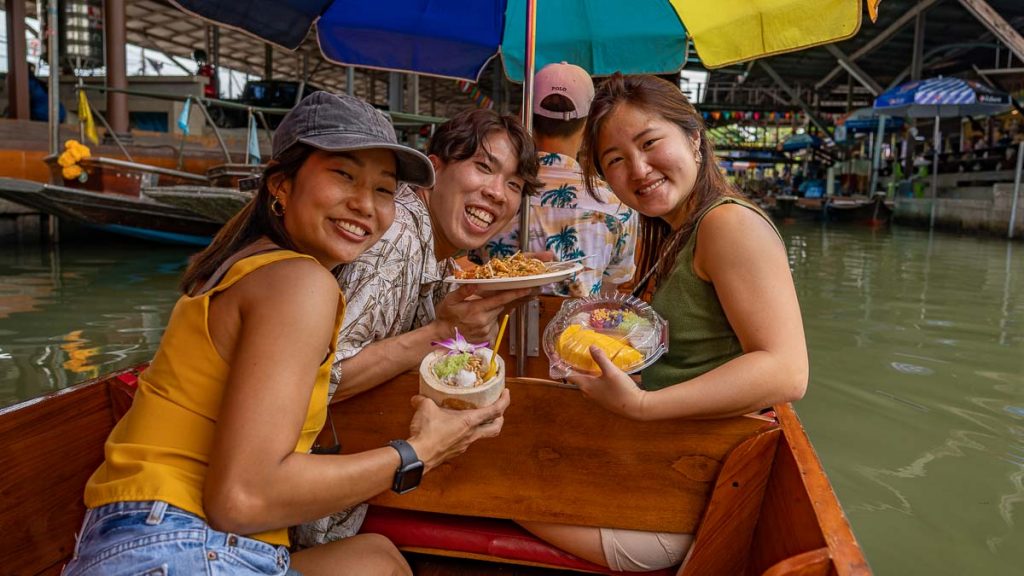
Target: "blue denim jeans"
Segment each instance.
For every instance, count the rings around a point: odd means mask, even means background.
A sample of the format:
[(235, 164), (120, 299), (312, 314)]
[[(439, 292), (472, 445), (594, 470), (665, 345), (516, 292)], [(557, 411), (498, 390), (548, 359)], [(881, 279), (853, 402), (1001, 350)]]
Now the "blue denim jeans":
[(64, 576), (98, 576), (237, 575), (284, 575), (298, 574), (289, 569), (290, 559), (287, 549), (250, 538), (214, 530), (200, 517), (161, 501), (119, 502), (87, 510), (73, 558), (63, 571)]

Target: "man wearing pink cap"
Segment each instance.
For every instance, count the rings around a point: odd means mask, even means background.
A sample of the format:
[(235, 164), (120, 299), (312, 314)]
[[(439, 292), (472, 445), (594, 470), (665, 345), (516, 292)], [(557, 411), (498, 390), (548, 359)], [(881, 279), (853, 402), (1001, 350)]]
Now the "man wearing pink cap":
[[(534, 252), (552, 251), (557, 261), (585, 257), (585, 269), (570, 280), (542, 287), (545, 294), (576, 297), (616, 290), (618, 285), (630, 280), (635, 272), (634, 253), (638, 222), (635, 212), (621, 203), (603, 183), (597, 188), (597, 197), (591, 197), (585, 190), (582, 169), (576, 158), (582, 142), (584, 125), (595, 93), (591, 78), (584, 68), (563, 62), (545, 66), (536, 74), (533, 113), (534, 138), (540, 163), (539, 179), (545, 182), (541, 192), (531, 198), (530, 245), (525, 251)], [(517, 218), (484, 246), (481, 262), (496, 256), (508, 256), (520, 249)]]

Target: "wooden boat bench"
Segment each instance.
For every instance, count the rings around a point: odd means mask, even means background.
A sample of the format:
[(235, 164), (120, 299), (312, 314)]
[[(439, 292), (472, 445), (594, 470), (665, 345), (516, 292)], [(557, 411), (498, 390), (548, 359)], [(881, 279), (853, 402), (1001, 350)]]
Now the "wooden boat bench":
[[(634, 422), (611, 414), (583, 398), (579, 391), (545, 381), (512, 378), (506, 383), (513, 396), (500, 437), (477, 442), (466, 453), (426, 475), (419, 489), (402, 496), (389, 492), (374, 498), (364, 530), (385, 534), (404, 550), (596, 572), (609, 571), (560, 551), (526, 533), (510, 520), (534, 521), (696, 534), (693, 553), (682, 574), (743, 574), (781, 432), (778, 426), (763, 420), (741, 417), (710, 421)], [(407, 437), (412, 411), (409, 399), (418, 389), (418, 375), (409, 372), (382, 386), (332, 406), (332, 415), (345, 454), (383, 446), (389, 439)]]

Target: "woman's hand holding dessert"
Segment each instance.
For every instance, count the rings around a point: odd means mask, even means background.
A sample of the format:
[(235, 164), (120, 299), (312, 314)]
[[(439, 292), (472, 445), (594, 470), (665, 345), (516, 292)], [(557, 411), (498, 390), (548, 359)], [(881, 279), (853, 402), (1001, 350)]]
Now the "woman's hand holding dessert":
[(601, 374), (596, 376), (574, 373), (567, 377), (568, 381), (578, 387), (584, 395), (609, 411), (634, 420), (644, 420), (644, 400), (648, 393), (637, 386), (633, 379), (621, 369), (597, 346), (591, 346), (589, 350), (594, 361), (601, 370)]
[(469, 410), (452, 410), (441, 408), (431, 400), (421, 395), (414, 396), (411, 401), (416, 410), (410, 425), (410, 436), (409, 442), (425, 465), (425, 471), (429, 471), (444, 462), (465, 452), (472, 443), (480, 439), (494, 437), (499, 434), (503, 425), (503, 414), (510, 402), (510, 394), (506, 388), (495, 403), (482, 408)]

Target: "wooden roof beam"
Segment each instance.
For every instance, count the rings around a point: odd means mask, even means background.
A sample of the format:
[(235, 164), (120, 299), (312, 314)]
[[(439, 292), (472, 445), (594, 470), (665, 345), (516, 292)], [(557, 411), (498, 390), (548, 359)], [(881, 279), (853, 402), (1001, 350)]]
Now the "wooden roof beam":
[(843, 52), (833, 44), (828, 44), (824, 46), (837, 60), (844, 69), (863, 86), (869, 90), (874, 96), (878, 96), (882, 90), (881, 86), (871, 77), (867, 74)]
[(799, 106), (808, 117), (813, 124), (820, 130), (825, 137), (829, 137), (830, 133), (826, 128), (824, 124), (814, 113), (794, 89), (790, 87), (774, 69), (764, 60), (758, 60), (757, 62), (764, 70), (789, 96), (792, 102)]
[[(853, 62), (876, 49), (886, 42), (919, 14), (936, 4), (940, 0), (925, 0), (916, 5), (901, 16), (887, 28), (862, 47), (848, 56), (849, 60)], [(845, 69), (840, 63), (821, 80), (815, 84), (815, 89), (819, 90), (829, 82), (837, 75)]]
[(984, 0), (959, 0), (961, 4), (970, 12), (997, 38), (1006, 45), (1018, 59), (1024, 60), (1024, 38), (1000, 15)]

